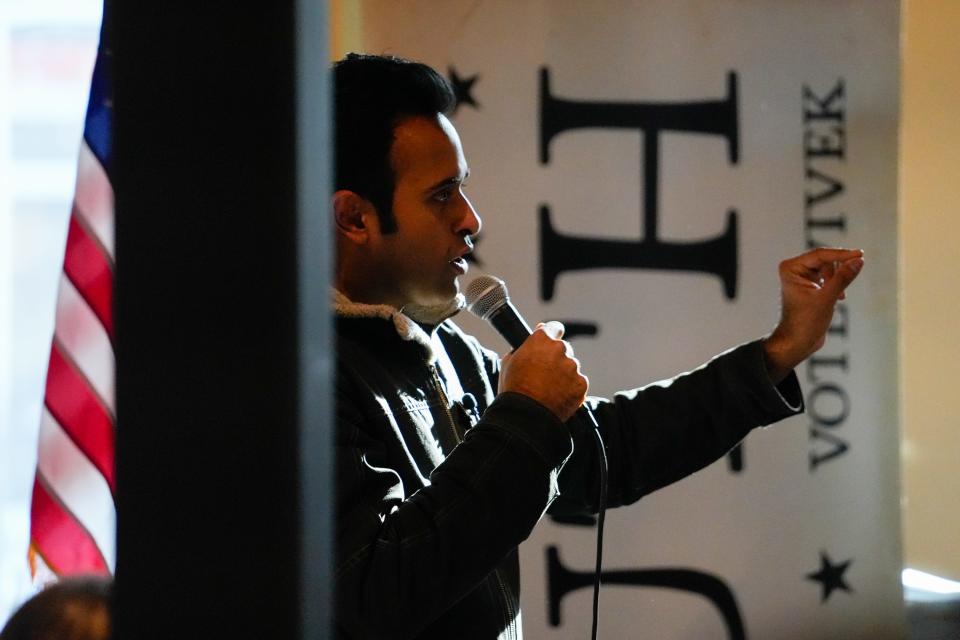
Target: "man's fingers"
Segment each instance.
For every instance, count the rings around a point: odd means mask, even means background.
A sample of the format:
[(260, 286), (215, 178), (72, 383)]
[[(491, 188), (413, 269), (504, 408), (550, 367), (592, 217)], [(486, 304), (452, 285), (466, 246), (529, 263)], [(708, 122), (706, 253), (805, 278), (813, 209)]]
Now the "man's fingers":
[[(823, 289), (832, 280), (842, 264), (862, 258), (864, 252), (859, 249), (826, 248), (822, 247), (783, 261), (780, 265), (781, 278), (800, 278), (810, 281)], [(840, 291), (847, 285), (852, 278), (841, 283)], [(853, 272), (852, 277), (857, 275)]]
[(843, 299), (845, 288), (856, 278), (863, 266), (864, 262), (862, 257), (858, 257), (842, 262), (840, 266), (836, 271), (833, 277), (824, 284), (823, 288), (828, 292), (839, 299)]
[(548, 322), (538, 324), (532, 336), (519, 347), (501, 360), (500, 391), (512, 391), (523, 394), (538, 401), (562, 420), (567, 420), (582, 402), (589, 389), (589, 381), (582, 375), (580, 362), (575, 358), (570, 343), (562, 339), (564, 328), (560, 322)]
[(795, 262), (807, 268), (819, 271), (823, 266), (835, 262), (841, 262), (856, 258), (863, 256), (863, 251), (859, 249), (827, 248), (823, 247), (811, 250), (786, 262)]
[(820, 269), (820, 273), (821, 285), (826, 282), (830, 281), (836, 273), (836, 269), (837, 263), (832, 261), (827, 263)]

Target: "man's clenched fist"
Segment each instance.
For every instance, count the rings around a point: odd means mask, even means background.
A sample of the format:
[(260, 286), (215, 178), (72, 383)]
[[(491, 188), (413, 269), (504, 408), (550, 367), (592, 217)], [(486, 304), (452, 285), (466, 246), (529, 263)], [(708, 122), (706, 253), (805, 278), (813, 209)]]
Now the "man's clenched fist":
[(780, 322), (764, 344), (769, 373), (774, 382), (778, 383), (797, 365), (824, 345), (826, 332), (830, 325), (836, 302), (845, 297), (845, 289), (858, 275), (864, 263), (862, 250), (856, 249), (818, 248), (782, 262), (779, 267), (782, 299)]
[(518, 348), (501, 359), (501, 370), (499, 378), (499, 392), (511, 391), (523, 394), (541, 403), (563, 421), (569, 419), (585, 400), (589, 384), (588, 379), (580, 371), (580, 362), (574, 357), (571, 345), (562, 339), (564, 328), (558, 321), (539, 325), (529, 338)]

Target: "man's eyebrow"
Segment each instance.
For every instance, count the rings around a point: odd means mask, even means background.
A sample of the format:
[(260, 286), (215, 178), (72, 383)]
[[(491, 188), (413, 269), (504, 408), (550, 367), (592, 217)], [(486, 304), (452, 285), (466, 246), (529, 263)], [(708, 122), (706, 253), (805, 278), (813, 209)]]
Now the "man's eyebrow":
[(432, 192), (447, 186), (460, 184), (466, 181), (470, 177), (470, 172), (468, 169), (464, 174), (462, 178), (459, 176), (452, 176), (444, 179), (432, 185), (425, 190), (425, 192)]

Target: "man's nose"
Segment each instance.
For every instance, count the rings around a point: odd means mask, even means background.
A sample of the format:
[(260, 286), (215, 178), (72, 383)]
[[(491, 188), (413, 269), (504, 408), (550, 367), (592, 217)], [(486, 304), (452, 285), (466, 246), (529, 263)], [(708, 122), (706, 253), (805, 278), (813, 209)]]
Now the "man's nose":
[(482, 226), (482, 222), (480, 217), (467, 197), (463, 195), (464, 210), (456, 231), (457, 234), (464, 234), (470, 236), (476, 236), (479, 232)]

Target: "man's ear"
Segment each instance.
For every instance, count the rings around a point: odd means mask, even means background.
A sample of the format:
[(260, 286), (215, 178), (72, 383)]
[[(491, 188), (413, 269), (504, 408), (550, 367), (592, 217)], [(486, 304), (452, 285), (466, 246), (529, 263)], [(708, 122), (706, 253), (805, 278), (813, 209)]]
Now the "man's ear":
[(371, 231), (377, 230), (378, 222), (375, 209), (369, 200), (350, 190), (338, 190), (333, 195), (333, 210), (337, 233), (357, 244), (366, 244), (370, 237)]

